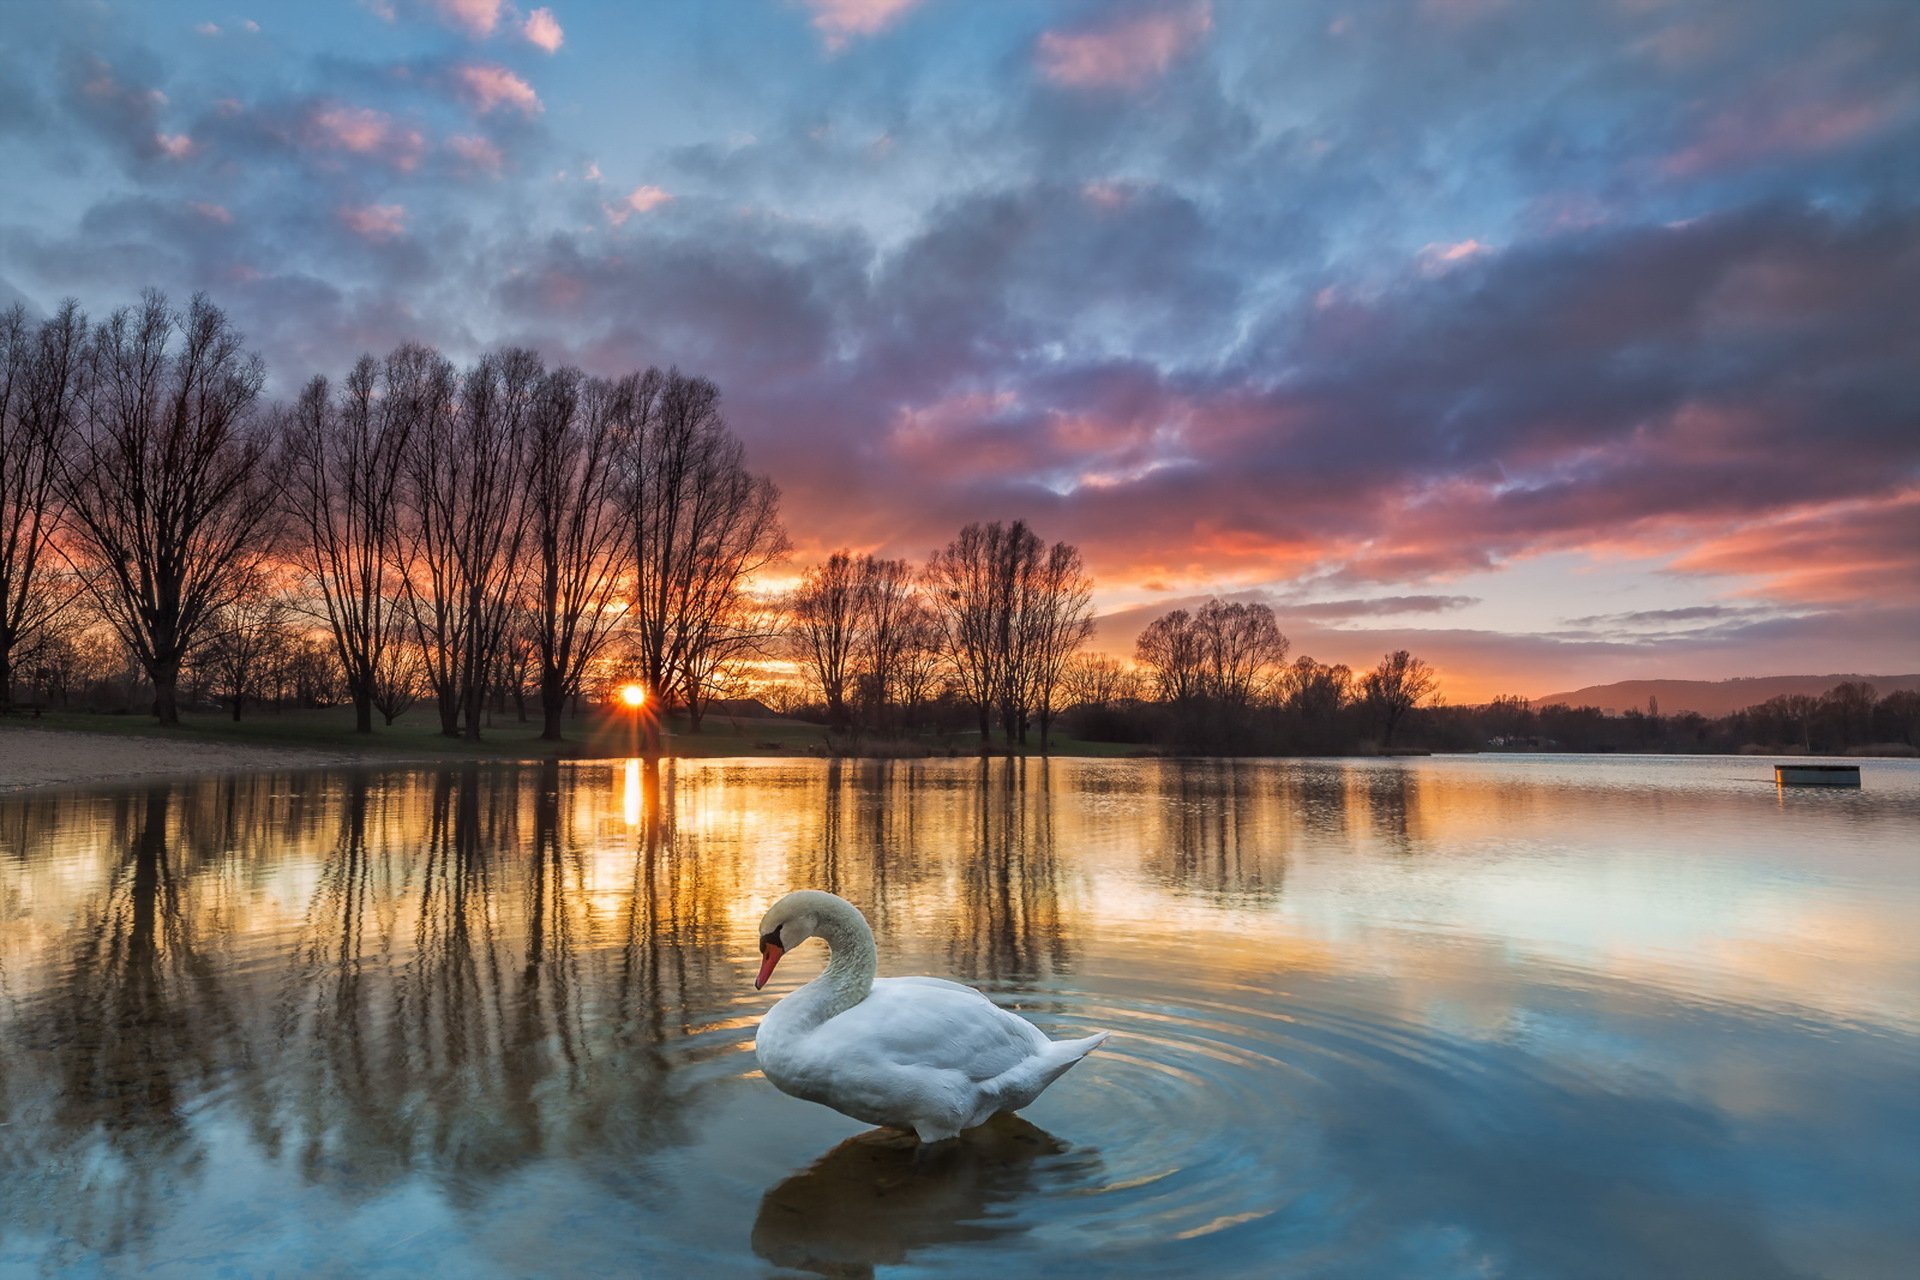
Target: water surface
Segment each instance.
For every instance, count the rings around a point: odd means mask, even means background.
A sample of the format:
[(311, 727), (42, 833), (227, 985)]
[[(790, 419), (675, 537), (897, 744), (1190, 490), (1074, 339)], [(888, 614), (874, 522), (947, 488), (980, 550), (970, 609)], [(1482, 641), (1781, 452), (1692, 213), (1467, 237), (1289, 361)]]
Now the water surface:
[[(1860, 792), (1776, 791), (1756, 760), (1482, 757), (1385, 762), (676, 762), (273, 774), (0, 798), (0, 1272), (704, 1275), (1911, 1276), (1920, 1246), (1920, 766), (1868, 761)], [(802, 885), (836, 890), (868, 910), (887, 971), (970, 981), (1059, 1037), (1109, 1027), (1115, 1037), (1024, 1113), (931, 1153), (776, 1092), (754, 1070), (756, 1018), (825, 959), (811, 943), (755, 993), (755, 925), (771, 900)]]

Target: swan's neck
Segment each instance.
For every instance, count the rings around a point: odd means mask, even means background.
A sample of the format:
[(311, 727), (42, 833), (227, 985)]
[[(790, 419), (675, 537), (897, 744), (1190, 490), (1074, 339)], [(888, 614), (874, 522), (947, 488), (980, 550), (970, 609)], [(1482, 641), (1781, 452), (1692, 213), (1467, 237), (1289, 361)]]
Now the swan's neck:
[(871, 991), (877, 968), (877, 953), (871, 929), (861, 914), (849, 904), (842, 904), (818, 917), (815, 932), (830, 948), (830, 961), (822, 975), (808, 986), (818, 988), (821, 1011), (818, 1016), (823, 1021), (861, 1002)]

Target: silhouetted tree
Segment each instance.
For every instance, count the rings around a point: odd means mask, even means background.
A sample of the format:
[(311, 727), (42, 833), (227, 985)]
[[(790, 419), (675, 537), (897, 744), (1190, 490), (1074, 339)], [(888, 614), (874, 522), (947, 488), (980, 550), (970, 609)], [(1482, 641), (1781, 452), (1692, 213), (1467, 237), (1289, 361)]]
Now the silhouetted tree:
[(1145, 671), (1158, 700), (1180, 706), (1187, 705), (1200, 697), (1204, 691), (1205, 659), (1203, 647), (1191, 613), (1183, 609), (1175, 609), (1151, 621), (1135, 640), (1135, 659)]
[(290, 610), (286, 602), (258, 586), (238, 594), (219, 610), (212, 627), (205, 662), (223, 698), (230, 703), (233, 721), (240, 722), (246, 697), (255, 692), (275, 649), (286, 642)]
[(400, 608), (397, 569), (401, 485), (410, 431), (425, 416), (412, 381), (424, 356), (420, 349), (402, 348), (383, 362), (364, 354), (348, 375), (336, 401), (324, 377), (311, 380), (282, 422), (288, 501), (299, 535), (293, 540), (294, 558), (321, 602), (355, 711), (356, 731), (370, 734), (376, 677), (396, 630), (390, 623)]
[(1384, 656), (1379, 664), (1363, 676), (1360, 683), (1362, 697), (1374, 711), (1383, 726), (1383, 746), (1391, 746), (1393, 735), (1407, 713), (1427, 698), (1436, 687), (1437, 681), (1431, 666), (1404, 650), (1397, 650)]
[(57, 522), (55, 506), (58, 468), (73, 433), (86, 354), (87, 322), (71, 299), (55, 315), (38, 326), (30, 325), (19, 303), (0, 314), (0, 707), (10, 702), (18, 658), (34, 648), (73, 596), (70, 586), (55, 582), (48, 556)]
[(534, 396), (544, 371), (536, 354), (517, 348), (489, 354), (459, 378), (456, 395), (451, 367), (433, 351), (405, 347), (398, 382), (414, 416), (408, 436), (402, 548), (417, 637), (440, 712), (443, 733), (479, 737), (486, 687), (519, 596), (522, 545), (526, 534), (525, 456)]
[(632, 429), (641, 377), (635, 374), (617, 381), (587, 378), (568, 367), (548, 374), (541, 383), (532, 420), (529, 482), (535, 563), (532, 625), (538, 656), (543, 739), (559, 740), (565, 701), (579, 692), (582, 676), (627, 612), (620, 588), (627, 548), (626, 525), (619, 498), (619, 453)]
[(276, 492), (264, 465), (265, 443), (250, 420), (263, 381), (262, 362), (247, 350), (221, 310), (197, 294), (184, 314), (173, 309), (159, 292), (149, 290), (138, 307), (119, 310), (95, 331), (90, 346), (75, 445), (58, 467), (58, 485), (71, 519), (69, 531), (85, 588), (140, 661), (154, 687), (153, 712), (162, 724), (178, 723), (177, 688), (184, 662), (212, 618), (271, 553)]
[(843, 729), (849, 722), (848, 696), (853, 684), (863, 622), (862, 596), (864, 579), (871, 570), (871, 556), (854, 557), (842, 549), (807, 571), (789, 599), (789, 651), (824, 700), (829, 726)]
[(719, 390), (712, 382), (674, 372), (649, 371), (637, 385), (634, 424), (625, 461), (626, 497), (636, 571), (632, 631), (644, 680), (653, 694), (664, 699), (677, 691), (686, 704), (696, 732), (710, 677), (742, 652), (766, 641), (764, 624), (743, 598), (745, 582), (785, 554), (790, 546), (778, 516), (779, 492), (771, 481), (746, 471), (744, 449), (719, 412)]

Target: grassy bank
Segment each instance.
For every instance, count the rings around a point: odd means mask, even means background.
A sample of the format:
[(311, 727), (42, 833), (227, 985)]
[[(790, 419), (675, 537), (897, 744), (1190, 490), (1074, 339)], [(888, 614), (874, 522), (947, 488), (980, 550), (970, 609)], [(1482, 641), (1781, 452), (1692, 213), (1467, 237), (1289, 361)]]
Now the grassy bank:
[[(351, 708), (289, 711), (252, 710), (237, 724), (228, 713), (184, 713), (180, 727), (163, 728), (146, 715), (48, 711), (37, 719), (17, 715), (0, 718), (0, 729), (18, 726), (236, 746), (286, 747), (358, 754), (368, 758), (416, 761), (563, 758), (621, 758), (635, 753), (633, 726), (626, 715), (596, 708), (566, 722), (562, 742), (542, 741), (537, 721), (522, 723), (512, 711), (495, 717), (478, 742), (444, 737), (431, 709), (414, 708), (390, 726), (378, 723), (371, 736), (355, 733)], [(662, 733), (662, 754), (684, 758), (755, 756), (771, 758), (801, 756), (908, 757), (976, 753), (978, 741), (970, 736), (845, 740), (816, 724), (770, 719), (735, 719), (710, 715), (695, 734), (683, 717), (672, 717)], [(1122, 744), (1084, 742), (1056, 736), (1051, 754), (1065, 756), (1125, 756), (1139, 750)], [(1005, 755), (1007, 749), (996, 742), (992, 750)]]

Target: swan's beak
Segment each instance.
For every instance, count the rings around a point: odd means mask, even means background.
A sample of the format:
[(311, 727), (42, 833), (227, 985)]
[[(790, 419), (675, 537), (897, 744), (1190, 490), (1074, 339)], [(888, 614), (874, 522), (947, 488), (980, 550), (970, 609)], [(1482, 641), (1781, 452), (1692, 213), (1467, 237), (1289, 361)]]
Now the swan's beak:
[(762, 942), (761, 947), (763, 962), (754, 984), (757, 990), (763, 988), (784, 953), (783, 948), (776, 944)]

